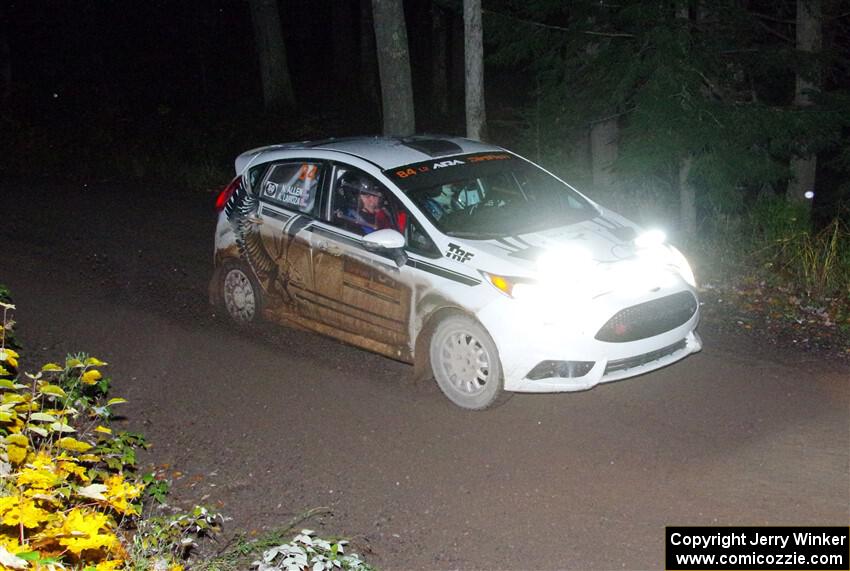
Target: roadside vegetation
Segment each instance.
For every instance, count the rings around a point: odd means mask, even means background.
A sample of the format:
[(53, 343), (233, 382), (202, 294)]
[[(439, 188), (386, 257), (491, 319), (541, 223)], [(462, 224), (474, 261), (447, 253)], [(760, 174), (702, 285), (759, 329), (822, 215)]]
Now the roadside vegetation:
[(253, 568), (264, 571), (370, 570), (356, 554), (347, 554), (347, 541), (322, 539), (309, 529), (294, 533), (292, 528), (255, 541), (240, 540), (216, 557), (193, 556), (198, 543), (218, 533), (224, 516), (207, 507), (197, 506), (185, 512), (166, 505), (170, 482), (153, 473), (141, 474), (137, 468), (137, 452), (148, 445), (143, 434), (115, 430), (110, 424), (125, 399), (110, 396), (111, 379), (105, 374), (109, 363), (83, 353), (67, 356), (63, 361), (44, 364), (34, 373), (23, 370), (23, 351), (14, 334), (13, 306), (8, 289), (0, 285), (0, 482), (0, 570), (136, 570), (177, 571), (187, 568), (225, 571)]

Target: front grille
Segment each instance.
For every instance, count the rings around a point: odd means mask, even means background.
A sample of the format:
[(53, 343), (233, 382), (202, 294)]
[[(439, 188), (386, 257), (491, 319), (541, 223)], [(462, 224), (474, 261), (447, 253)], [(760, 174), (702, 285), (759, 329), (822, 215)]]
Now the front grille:
[(681, 341), (658, 350), (633, 357), (609, 361), (606, 367), (604, 375), (618, 371), (625, 370), (641, 366), (669, 355), (681, 349), (685, 348), (687, 340), (683, 339)]
[(622, 310), (613, 316), (598, 332), (595, 337), (598, 340), (608, 342), (628, 342), (651, 337), (671, 330), (687, 322), (697, 311), (698, 303), (694, 295), (689, 292), (685, 291), (633, 306)]

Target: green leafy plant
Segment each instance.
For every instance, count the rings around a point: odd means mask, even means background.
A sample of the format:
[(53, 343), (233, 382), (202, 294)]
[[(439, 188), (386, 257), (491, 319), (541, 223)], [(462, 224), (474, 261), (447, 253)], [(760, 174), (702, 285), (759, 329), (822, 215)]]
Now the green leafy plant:
[(157, 477), (156, 473), (148, 473), (143, 476), (142, 480), (145, 484), (145, 494), (159, 504), (164, 504), (167, 496), (169, 494), (171, 485), (167, 479)]
[(338, 539), (326, 539), (317, 537), (313, 531), (304, 529), (297, 531), (305, 521), (319, 514), (331, 512), (328, 507), (318, 507), (306, 511), (293, 518), (285, 527), (268, 532), (258, 537), (249, 538), (244, 534), (237, 535), (215, 557), (211, 557), (199, 562), (196, 568), (200, 571), (240, 571), (251, 567), (267, 571), (304, 571), (316, 569), (350, 569), (368, 571), (374, 569), (357, 554), (347, 552), (350, 546), (346, 540)]
[(369, 571), (374, 569), (363, 561), (357, 553), (346, 554), (345, 549), (348, 543), (344, 540), (332, 541), (315, 537), (315, 531), (304, 529), (290, 541), (267, 549), (263, 553), (261, 559), (254, 561), (251, 566), (259, 571), (299, 571), (307, 569), (314, 571), (326, 571), (336, 569), (359, 571)]
[(205, 507), (197, 506), (189, 512), (162, 516), (150, 516), (140, 519), (137, 525), (137, 531), (134, 536), (130, 556), (131, 568), (141, 571), (154, 567), (161, 562), (168, 563), (184, 560), (192, 548), (197, 547), (197, 538), (209, 536), (218, 532), (221, 516)]

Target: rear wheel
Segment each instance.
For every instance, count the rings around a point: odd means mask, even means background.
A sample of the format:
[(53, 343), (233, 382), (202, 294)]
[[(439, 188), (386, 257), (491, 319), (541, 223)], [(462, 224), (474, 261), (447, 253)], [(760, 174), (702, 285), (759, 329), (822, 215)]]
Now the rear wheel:
[(437, 326), (430, 340), (430, 357), (433, 374), (440, 389), (455, 404), (463, 408), (473, 410), (481, 410), (503, 403), (511, 395), (503, 390), (503, 380), (501, 366), (495, 344), (484, 328), (471, 318), (461, 315), (453, 315), (444, 319)]
[(262, 295), (259, 285), (251, 272), (240, 264), (229, 262), (223, 266), (221, 273), (221, 297), (224, 308), (231, 319), (238, 324), (243, 325), (254, 323), (259, 320), (262, 307)]

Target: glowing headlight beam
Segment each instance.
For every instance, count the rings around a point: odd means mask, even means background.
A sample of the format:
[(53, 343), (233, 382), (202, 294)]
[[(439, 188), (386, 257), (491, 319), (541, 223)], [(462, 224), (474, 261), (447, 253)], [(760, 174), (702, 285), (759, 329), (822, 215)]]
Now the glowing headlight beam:
[(591, 252), (579, 245), (567, 244), (545, 251), (537, 260), (537, 268), (543, 281), (550, 284), (570, 282), (575, 282), (576, 277), (587, 273), (593, 265), (594, 261)]
[(644, 232), (637, 236), (634, 240), (635, 245), (639, 248), (649, 248), (662, 245), (666, 242), (667, 237), (664, 231), (657, 229), (652, 229)]
[(691, 266), (686, 258), (679, 250), (674, 247), (670, 246), (670, 249), (672, 253), (674, 263), (678, 269), (683, 279), (692, 287), (696, 287), (696, 280)]

